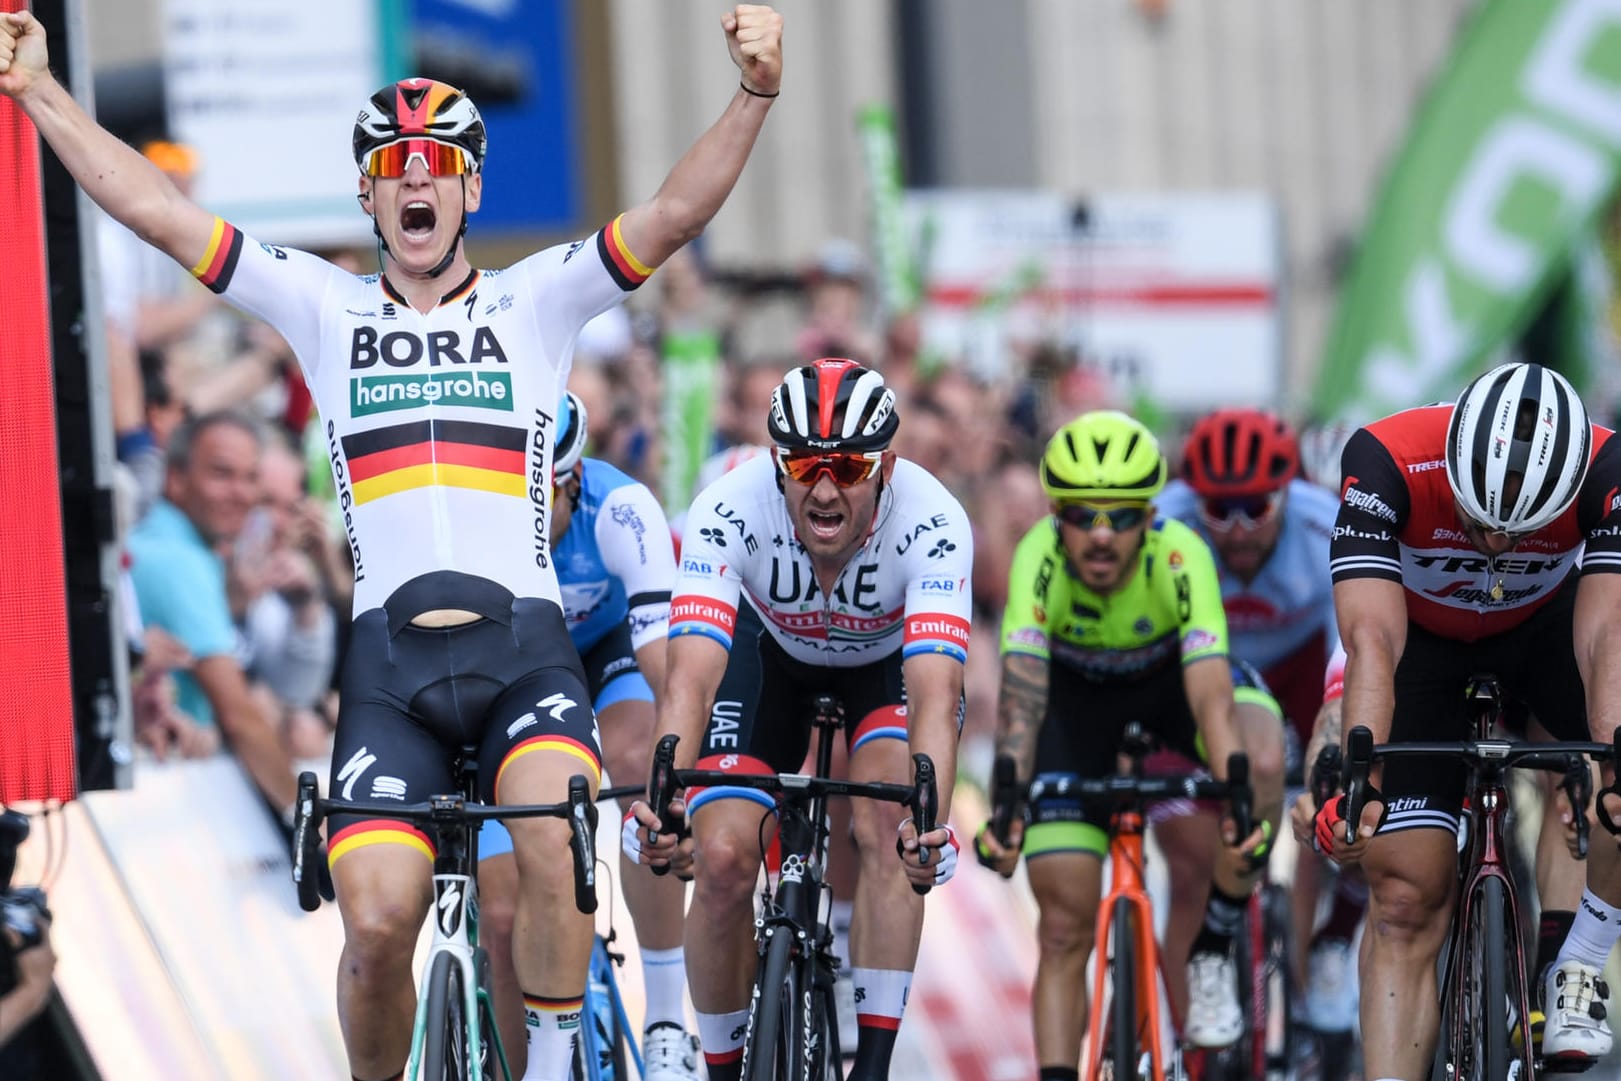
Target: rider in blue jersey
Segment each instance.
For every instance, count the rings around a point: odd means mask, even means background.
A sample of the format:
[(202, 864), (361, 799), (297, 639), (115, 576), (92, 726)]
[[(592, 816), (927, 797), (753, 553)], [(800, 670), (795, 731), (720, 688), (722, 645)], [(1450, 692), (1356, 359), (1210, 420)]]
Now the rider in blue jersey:
[[(583, 457), (589, 421), (582, 401), (571, 391), (565, 395), (554, 461), (555, 510), (551, 525), (552, 548), (569, 633), (583, 663), (596, 715), (606, 771), (618, 784), (646, 777), (655, 719), (655, 689), (663, 685), (671, 586), (676, 572), (672, 536), (663, 511), (650, 489), (605, 461)], [(621, 885), (636, 929), (646, 990), (643, 1046), (646, 1081), (697, 1081), (697, 1041), (685, 1031), (683, 930), (684, 884), (677, 878), (630, 872), (633, 865), (622, 855)], [(518, 880), (511, 840), (504, 826), (487, 822), (479, 837), (482, 926), (489, 943), (504, 1046), (521, 1048), (524, 1019), (516, 977), (508, 962)]]
[[(1297, 746), (1306, 746), (1323, 697), (1323, 672), (1338, 639), (1328, 553), (1339, 508), (1334, 492), (1301, 479), (1301, 451), (1295, 430), (1281, 418), (1253, 407), (1216, 410), (1196, 421), (1183, 447), (1181, 480), (1170, 484), (1157, 503), (1162, 513), (1191, 525), (1214, 551), (1233, 655), (1257, 668), (1297, 733)], [(1311, 1026), (1321, 1032), (1347, 1032), (1355, 1025), (1356, 990), (1351, 943), (1366, 906), (1366, 883), (1359, 871), (1324, 879), (1328, 872), (1321, 858), (1305, 852), (1297, 866), (1292, 893), (1296, 944), (1310, 955), (1296, 957), (1296, 971), (1305, 971), (1305, 1016)], [(1325, 886), (1335, 891), (1329, 919), (1316, 929), (1318, 893)]]

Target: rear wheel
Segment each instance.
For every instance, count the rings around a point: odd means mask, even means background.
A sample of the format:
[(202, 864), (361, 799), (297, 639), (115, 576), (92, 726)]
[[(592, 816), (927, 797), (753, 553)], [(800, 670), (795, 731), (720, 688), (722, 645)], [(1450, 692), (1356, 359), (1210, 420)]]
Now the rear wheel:
[(426, 1011), (426, 1035), (423, 1076), (428, 1081), (464, 1081), (468, 1076), (468, 1032), (462, 970), (452, 955), (445, 951), (436, 955), (430, 970)]

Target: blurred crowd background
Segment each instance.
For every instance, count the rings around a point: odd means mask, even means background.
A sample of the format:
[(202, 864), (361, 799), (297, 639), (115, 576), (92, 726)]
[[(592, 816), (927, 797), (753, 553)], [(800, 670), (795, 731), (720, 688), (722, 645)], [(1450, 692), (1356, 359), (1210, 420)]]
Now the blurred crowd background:
[[(975, 524), (974, 617), (963, 775), (984, 777), (995, 719), (997, 641), (1013, 545), (1047, 510), (1034, 467), (1050, 432), (1087, 408), (1126, 408), (1151, 423), (1175, 464), (1183, 432), (1201, 410), (1237, 403), (1275, 408), (1301, 430), (1308, 479), (1337, 488), (1338, 450), (1358, 422), (1455, 391), (1463, 373), (1509, 353), (1573, 368), (1597, 418), (1617, 418), (1616, 271), (1621, 250), (1615, 6), (1571, 0), (912, 0), (785, 0), (785, 89), (740, 185), (707, 234), (581, 335), (570, 383), (591, 416), (590, 453), (649, 483), (677, 526), (696, 488), (763, 444), (769, 393), (790, 366), (831, 355), (877, 366), (901, 394), (897, 452), (929, 469), (961, 500)], [(686, 0), (379, 0), (320, 12), (259, 0), (84, 0), (86, 45), (101, 117), (206, 205), (268, 242), (311, 248), (364, 274), (377, 270), (377, 252), (353, 201), (347, 126), (360, 99), (386, 79), (421, 72), (466, 86), (492, 123), (486, 208), (469, 223), (473, 265), (500, 268), (544, 245), (578, 239), (647, 194), (733, 90), (714, 5)], [(350, 618), (352, 569), (321, 430), (295, 360), (273, 331), (236, 313), (122, 228), (98, 216), (85, 232), (97, 255), (88, 310), (102, 333), (114, 435), (120, 616), (128, 646), (135, 763), (236, 754), (270, 803), (302, 766), (324, 775), (337, 708), (333, 681)], [(1502, 237), (1445, 258), (1450, 309), (1425, 290), (1428, 251), (1378, 264), (1390, 237), (1459, 239), (1440, 196), (1503, 117), (1544, 118), (1568, 106), (1551, 131), (1592, 134), (1598, 162), (1586, 173), (1527, 165), (1502, 200), (1550, 237), (1508, 299), (1465, 281), (1487, 254), (1531, 258)], [(976, 245), (931, 234), (928, 197), (987, 196), (969, 219), (1022, 260), (985, 267), (966, 295), (940, 268)], [(1234, 244), (1189, 226), (1213, 196), (1260, 208)], [(1019, 247), (1024, 196), (1062, 207), (1061, 237)], [(1482, 119), (1471, 128), (1436, 103), (1461, 85)], [(1583, 76), (1560, 84), (1515, 73), (1557, 60)], [(1150, 268), (1109, 263), (1111, 250), (1173, 260)], [(1409, 356), (1409, 378), (1390, 379), (1387, 344)], [(337, 180), (308, 200), (300, 184), (326, 170)], [(1193, 308), (1212, 320), (1154, 336)], [(1405, 193), (1400, 185), (1427, 170), (1440, 179)], [(1580, 207), (1560, 186), (1587, 175)], [(1221, 321), (1237, 312), (1254, 318), (1236, 335)], [(268, 202), (286, 177), (286, 207)]]

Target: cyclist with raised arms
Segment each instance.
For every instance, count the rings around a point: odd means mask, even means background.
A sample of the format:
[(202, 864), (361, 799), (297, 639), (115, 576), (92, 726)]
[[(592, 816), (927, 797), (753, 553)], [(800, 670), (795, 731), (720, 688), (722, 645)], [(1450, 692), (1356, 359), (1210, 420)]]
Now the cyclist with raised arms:
[[(551, 467), (560, 404), (577, 333), (587, 320), (619, 301), (710, 221), (737, 180), (781, 83), (780, 16), (764, 6), (740, 5), (721, 22), (741, 83), (723, 115), (676, 164), (651, 200), (619, 216), (589, 239), (544, 250), (501, 272), (471, 267), (461, 243), (468, 216), (480, 207), (486, 146), (484, 123), (470, 98), (444, 83), (413, 78), (382, 88), (362, 105), (352, 133), (361, 208), (374, 219), (382, 273), (357, 277), (307, 253), (260, 243), (186, 199), (158, 169), (93, 121), (49, 74), (45, 28), (27, 12), (0, 16), (0, 89), (23, 109), (78, 183), (109, 215), (188, 268), (208, 288), (272, 325), (294, 350), (319, 408), (355, 568), (355, 623), (344, 671), (331, 786), (339, 797), (410, 802), (453, 789), (450, 765), (465, 745), (476, 745), (483, 795), (502, 804), (561, 800), (571, 774), (599, 775), (597, 735), (583, 672), (565, 627), (550, 541)], [(361, 1081), (399, 1077), (408, 1054), (414, 1008), (413, 948), (430, 903), (433, 837), (397, 821), (334, 818), (330, 859), (346, 936), (338, 973), (338, 1006), (352, 1075)], [(563, 821), (536, 818), (512, 823), (520, 881), (513, 956), (529, 1017), (528, 1081), (566, 1077), (592, 941), (592, 922), (574, 908)]]
[[(773, 454), (743, 463), (700, 493), (689, 511), (672, 611), (666, 693), (660, 702), (659, 731), (679, 735), (677, 765), (751, 773), (796, 772), (806, 758), (813, 698), (832, 693), (844, 702), (851, 780), (911, 783), (910, 751), (929, 754), (937, 771), (942, 822), (949, 809), (963, 702), (963, 670), (969, 634), (971, 527), (959, 503), (932, 475), (888, 449), (899, 423), (895, 397), (879, 373), (845, 359), (824, 359), (790, 371), (773, 396), (769, 417)], [(718, 787), (685, 793), (693, 840), (680, 847), (644, 803), (633, 806), (640, 827), (625, 833), (626, 848), (650, 863), (692, 864), (696, 881), (685, 935), (688, 976), (711, 1081), (738, 1079), (755, 957), (752, 895), (761, 861), (762, 813), (773, 801), (751, 789)], [(957, 841), (947, 825), (918, 838), (909, 817), (897, 829), (896, 808), (856, 799), (851, 814), (861, 862), (851, 935), (859, 1030), (852, 1081), (886, 1079), (921, 936), (923, 901), (908, 884), (944, 883), (956, 869)], [(897, 832), (906, 855), (897, 860)]]
[[(1338, 640), (1329, 567), (1329, 547), (1339, 502), (1330, 491), (1301, 478), (1302, 450), (1293, 426), (1275, 414), (1254, 407), (1222, 408), (1201, 417), (1189, 432), (1181, 455), (1181, 478), (1170, 482), (1156, 503), (1159, 512), (1193, 528), (1214, 554), (1233, 656), (1257, 669), (1296, 733), (1295, 752), (1309, 741), (1321, 701), (1324, 668)], [(1335, 895), (1329, 918), (1314, 938), (1319, 883), (1325, 872), (1320, 857), (1309, 857), (1298, 865), (1291, 892), (1297, 944), (1311, 943), (1305, 1001), (1307, 1022), (1321, 1031), (1346, 1031), (1354, 1026), (1354, 975), (1350, 945), (1366, 906), (1366, 885), (1358, 873), (1331, 879)]]
[[(1230, 659), (1220, 587), (1209, 548), (1182, 522), (1157, 516), (1154, 501), (1166, 483), (1168, 466), (1152, 433), (1136, 419), (1114, 410), (1085, 413), (1057, 431), (1044, 452), (1040, 473), (1053, 513), (1028, 532), (1015, 551), (1002, 630), (1002, 678), (998, 710), (997, 753), (1014, 758), (1021, 782), (1048, 775), (1104, 776), (1112, 773), (1127, 722), (1142, 721), (1168, 749), (1224, 777), (1229, 754), (1242, 750), (1249, 755), (1259, 824), (1249, 838), (1229, 838), (1225, 853), (1214, 817), (1205, 813), (1168, 820), (1155, 829), (1172, 877), (1165, 950), (1168, 990), (1189, 1042), (1202, 1047), (1226, 1047), (1242, 1034), (1230, 946), (1257, 874), (1256, 853), (1281, 813), (1283, 758), (1279, 709), (1253, 671)], [(1108, 811), (1066, 799), (1037, 800), (1004, 849), (987, 827), (976, 838), (981, 856), (1010, 876), (1022, 849), (1038, 907), (1041, 951), (1033, 994), (1036, 1043), (1042, 1081), (1075, 1081), (1087, 1010), (1084, 974), (1092, 950), (1108, 836)]]
[[(1581, 400), (1564, 377), (1533, 363), (1498, 366), (1469, 384), (1456, 404), (1407, 409), (1356, 431), (1344, 450), (1341, 505), (1331, 553), (1336, 605), (1346, 659), (1341, 723), (1346, 729), (1365, 724), (1380, 743), (1456, 739), (1468, 728), (1463, 688), (1470, 676), (1489, 671), (1555, 738), (1611, 742), (1621, 714), (1621, 441), (1591, 422)], [(1318, 815), (1318, 835), (1332, 837), (1335, 858), (1362, 863), (1372, 892), (1361, 957), (1361, 1032), (1369, 1081), (1417, 1081), (1430, 1075), (1439, 1019), (1436, 961), (1452, 916), (1456, 879), (1456, 839), (1464, 780), (1463, 765), (1403, 758), (1384, 766), (1350, 845), (1346, 843), (1343, 799), (1331, 800)], [(1611, 1047), (1601, 971), (1621, 929), (1621, 851), (1611, 839), (1591, 845), (1581, 906), (1542, 987), (1546, 1017), (1542, 1048), (1545, 1059), (1601, 1058)], [(1611, 789), (1599, 795), (1611, 813), (1621, 818), (1621, 798)]]
[[(554, 512), (549, 529), (567, 625), (582, 662), (598, 725), (604, 767), (618, 782), (647, 776), (657, 689), (663, 686), (670, 592), (675, 576), (675, 553), (665, 515), (650, 489), (605, 461), (583, 456), (589, 433), (587, 409), (577, 395), (566, 393), (553, 460)], [(685, 890), (680, 880), (632, 872), (628, 860), (620, 882), (636, 931), (646, 997), (642, 1044), (644, 1081), (697, 1081), (697, 1040), (685, 1032), (685, 974), (681, 945)], [(524, 1013), (509, 950), (519, 882), (510, 833), (498, 822), (486, 822), (479, 839), (481, 932), (492, 959), (492, 975), (504, 1045), (515, 1047), (513, 1069), (521, 1070)]]

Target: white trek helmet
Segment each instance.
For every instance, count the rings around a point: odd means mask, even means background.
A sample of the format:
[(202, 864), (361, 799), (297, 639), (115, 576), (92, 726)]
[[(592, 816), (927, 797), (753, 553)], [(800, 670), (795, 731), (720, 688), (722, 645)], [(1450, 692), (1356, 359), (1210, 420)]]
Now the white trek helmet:
[[(1448, 427), (1445, 460), (1448, 481), (1465, 514), (1490, 529), (1522, 534), (1540, 529), (1558, 518), (1576, 498), (1590, 462), (1592, 428), (1584, 405), (1565, 377), (1532, 362), (1501, 365), (1471, 382), (1455, 404)], [(1511, 506), (1507, 502), (1509, 480), (1515, 476), (1524, 477)]]

